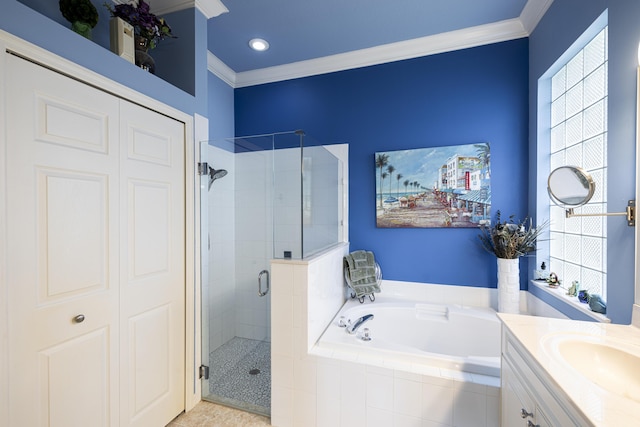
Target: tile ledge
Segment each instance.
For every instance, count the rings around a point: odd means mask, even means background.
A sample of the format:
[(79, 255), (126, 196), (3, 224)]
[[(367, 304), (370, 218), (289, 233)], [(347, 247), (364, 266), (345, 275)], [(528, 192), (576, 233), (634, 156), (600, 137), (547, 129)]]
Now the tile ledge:
[(536, 280), (530, 280), (530, 283), (567, 305), (572, 307), (595, 320), (602, 323), (611, 323), (611, 320), (604, 315), (599, 313), (596, 313), (590, 310), (587, 305), (578, 301), (577, 297), (571, 297), (566, 294), (566, 289), (561, 287), (555, 288), (551, 288), (545, 284), (547, 283)]
[(632, 310), (632, 317), (631, 326), (638, 328), (640, 328), (640, 305), (638, 304), (634, 304)]

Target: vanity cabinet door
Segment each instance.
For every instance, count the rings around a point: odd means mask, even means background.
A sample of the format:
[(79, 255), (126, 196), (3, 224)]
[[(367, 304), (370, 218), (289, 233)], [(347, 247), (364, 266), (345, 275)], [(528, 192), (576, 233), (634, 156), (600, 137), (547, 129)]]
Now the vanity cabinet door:
[(502, 427), (510, 427), (527, 426), (530, 419), (533, 423), (534, 409), (535, 405), (533, 400), (526, 390), (525, 386), (517, 376), (509, 361), (503, 358), (502, 361), (502, 368), (501, 379), (502, 377), (501, 392), (502, 406), (501, 411)]
[[(550, 420), (549, 422), (549, 417), (545, 412), (545, 411), (541, 406), (536, 403), (535, 412), (535, 416), (536, 422), (533, 424), (537, 427), (551, 427), (554, 425)], [(564, 424), (554, 424), (556, 425), (564, 425), (568, 426), (575, 425), (565, 417), (562, 417)]]

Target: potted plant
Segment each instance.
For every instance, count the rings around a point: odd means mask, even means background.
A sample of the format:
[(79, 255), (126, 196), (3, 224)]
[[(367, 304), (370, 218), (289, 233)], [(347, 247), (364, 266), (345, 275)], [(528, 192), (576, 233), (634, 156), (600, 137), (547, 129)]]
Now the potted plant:
[(537, 227), (533, 227), (532, 219), (528, 217), (521, 221), (515, 222), (513, 214), (508, 221), (501, 221), (501, 214), (498, 210), (495, 223), (491, 226), (484, 225), (480, 226), (481, 232), (479, 236), (483, 248), (497, 257), (498, 267), (498, 311), (515, 313), (519, 313), (519, 258), (535, 251), (537, 241), (543, 231), (548, 225), (548, 220)]
[(91, 39), (91, 31), (96, 25), (98, 21), (98, 13), (95, 7), (90, 0), (59, 0), (59, 7), (63, 17), (72, 23), (72, 30), (88, 39)]

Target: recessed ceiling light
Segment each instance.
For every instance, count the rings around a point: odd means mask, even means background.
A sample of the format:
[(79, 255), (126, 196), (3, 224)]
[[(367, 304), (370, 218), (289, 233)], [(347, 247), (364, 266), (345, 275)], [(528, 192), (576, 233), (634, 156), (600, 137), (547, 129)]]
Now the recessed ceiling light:
[(268, 49), (269, 48), (269, 44), (266, 40), (259, 38), (255, 38), (249, 41), (249, 46), (253, 49), (257, 51), (264, 51)]

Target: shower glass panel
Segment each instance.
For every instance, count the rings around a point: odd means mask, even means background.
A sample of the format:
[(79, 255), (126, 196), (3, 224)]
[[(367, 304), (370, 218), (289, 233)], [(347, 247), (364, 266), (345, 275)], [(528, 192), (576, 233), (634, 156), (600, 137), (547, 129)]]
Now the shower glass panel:
[(202, 363), (209, 368), (209, 379), (203, 381), (202, 395), (204, 399), (264, 415), (270, 415), (270, 303), (269, 280), (270, 260), (274, 258), (301, 259), (341, 241), (342, 221), (342, 163), (327, 149), (312, 141), (300, 131), (200, 142), (200, 161), (208, 165), (201, 170), (200, 195), (201, 199), (202, 329)]
[(307, 258), (342, 241), (343, 231), (343, 184), (344, 180), (342, 162), (325, 147), (318, 144), (309, 137), (305, 137), (305, 145), (302, 151), (302, 189), (301, 206), (302, 240), (302, 257)]

